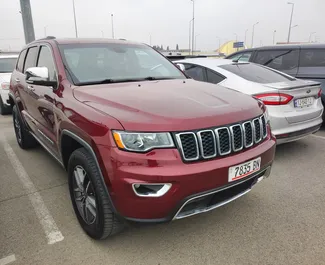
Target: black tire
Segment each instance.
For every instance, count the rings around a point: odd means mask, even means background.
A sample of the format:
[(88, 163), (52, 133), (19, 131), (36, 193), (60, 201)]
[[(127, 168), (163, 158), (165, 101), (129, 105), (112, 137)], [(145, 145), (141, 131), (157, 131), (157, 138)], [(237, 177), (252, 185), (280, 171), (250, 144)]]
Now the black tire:
[(11, 112), (11, 111), (10, 107), (6, 107), (3, 103), (1, 96), (0, 98), (0, 114), (3, 115), (10, 114)]
[[(93, 157), (89, 154), (85, 148), (81, 148), (74, 151), (70, 157), (68, 164), (69, 184), (70, 196), (75, 213), (82, 228), (90, 237), (97, 240), (101, 240), (118, 233), (122, 231), (124, 227), (124, 223), (120, 221), (112, 210), (111, 203), (101, 178), (96, 164)], [(83, 191), (81, 192), (75, 176), (75, 173), (78, 174), (78, 170), (83, 170), (84, 177), (82, 182)], [(86, 201), (91, 199), (95, 202), (95, 207), (90, 203)], [(93, 211), (97, 215), (94, 217)]]
[(14, 106), (13, 109), (13, 121), (16, 138), (17, 141), (19, 145), (22, 149), (29, 149), (34, 147), (38, 145), (37, 141), (35, 139), (29, 132), (22, 120), (20, 115), (18, 112), (17, 106)]

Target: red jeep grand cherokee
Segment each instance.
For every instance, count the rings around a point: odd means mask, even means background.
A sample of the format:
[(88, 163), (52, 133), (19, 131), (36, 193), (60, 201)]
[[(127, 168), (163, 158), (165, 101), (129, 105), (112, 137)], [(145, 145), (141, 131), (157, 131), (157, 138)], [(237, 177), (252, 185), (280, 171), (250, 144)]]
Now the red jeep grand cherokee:
[(187, 78), (182, 71), (153, 49), (146, 45), (120, 40), (97, 40), (91, 39), (61, 40), (50, 37), (31, 43), (22, 50), (11, 79), (10, 90), (10, 100), (13, 107), (13, 121), (18, 144), (24, 149), (32, 147), (38, 142), (68, 171), (71, 200), (79, 222), (87, 234), (96, 239), (102, 239), (120, 231), (128, 221), (150, 223), (164, 222), (179, 219), (214, 209), (245, 194), (258, 182), (269, 175), (275, 152), (275, 140), (270, 131), (267, 114), (262, 103), (246, 95), (210, 84), (198, 82)]

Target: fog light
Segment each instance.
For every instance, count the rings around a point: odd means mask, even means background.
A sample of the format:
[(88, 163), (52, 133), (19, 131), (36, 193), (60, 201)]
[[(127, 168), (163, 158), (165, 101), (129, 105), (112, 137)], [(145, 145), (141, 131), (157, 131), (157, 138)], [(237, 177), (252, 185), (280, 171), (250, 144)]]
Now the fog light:
[(166, 194), (171, 187), (173, 185), (169, 183), (165, 183), (161, 184), (162, 183), (147, 184), (134, 183), (132, 186), (133, 190), (137, 196), (142, 197), (160, 197)]

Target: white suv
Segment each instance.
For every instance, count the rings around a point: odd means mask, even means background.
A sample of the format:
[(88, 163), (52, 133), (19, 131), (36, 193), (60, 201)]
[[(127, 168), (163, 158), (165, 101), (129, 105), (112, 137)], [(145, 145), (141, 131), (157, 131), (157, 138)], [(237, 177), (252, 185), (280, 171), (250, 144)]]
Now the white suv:
[(18, 54), (14, 53), (1, 53), (0, 51), (0, 114), (2, 115), (7, 114), (11, 112), (11, 108), (9, 103), (6, 101), (9, 99), (8, 95), (10, 83), (11, 74), (13, 71), (15, 67), (18, 56)]

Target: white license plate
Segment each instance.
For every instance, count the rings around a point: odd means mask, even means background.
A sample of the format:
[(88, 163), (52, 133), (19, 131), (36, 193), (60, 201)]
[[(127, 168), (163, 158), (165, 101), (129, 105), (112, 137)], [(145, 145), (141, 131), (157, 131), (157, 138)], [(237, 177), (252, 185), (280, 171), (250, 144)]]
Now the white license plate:
[(301, 108), (309, 106), (313, 104), (314, 102), (314, 97), (309, 97), (305, 98), (297, 99), (294, 101), (294, 106), (297, 108)]
[(250, 175), (251, 174), (260, 170), (261, 163), (261, 159), (260, 157), (258, 158), (245, 163), (238, 165), (229, 168), (228, 177), (228, 181), (230, 182), (235, 181)]

